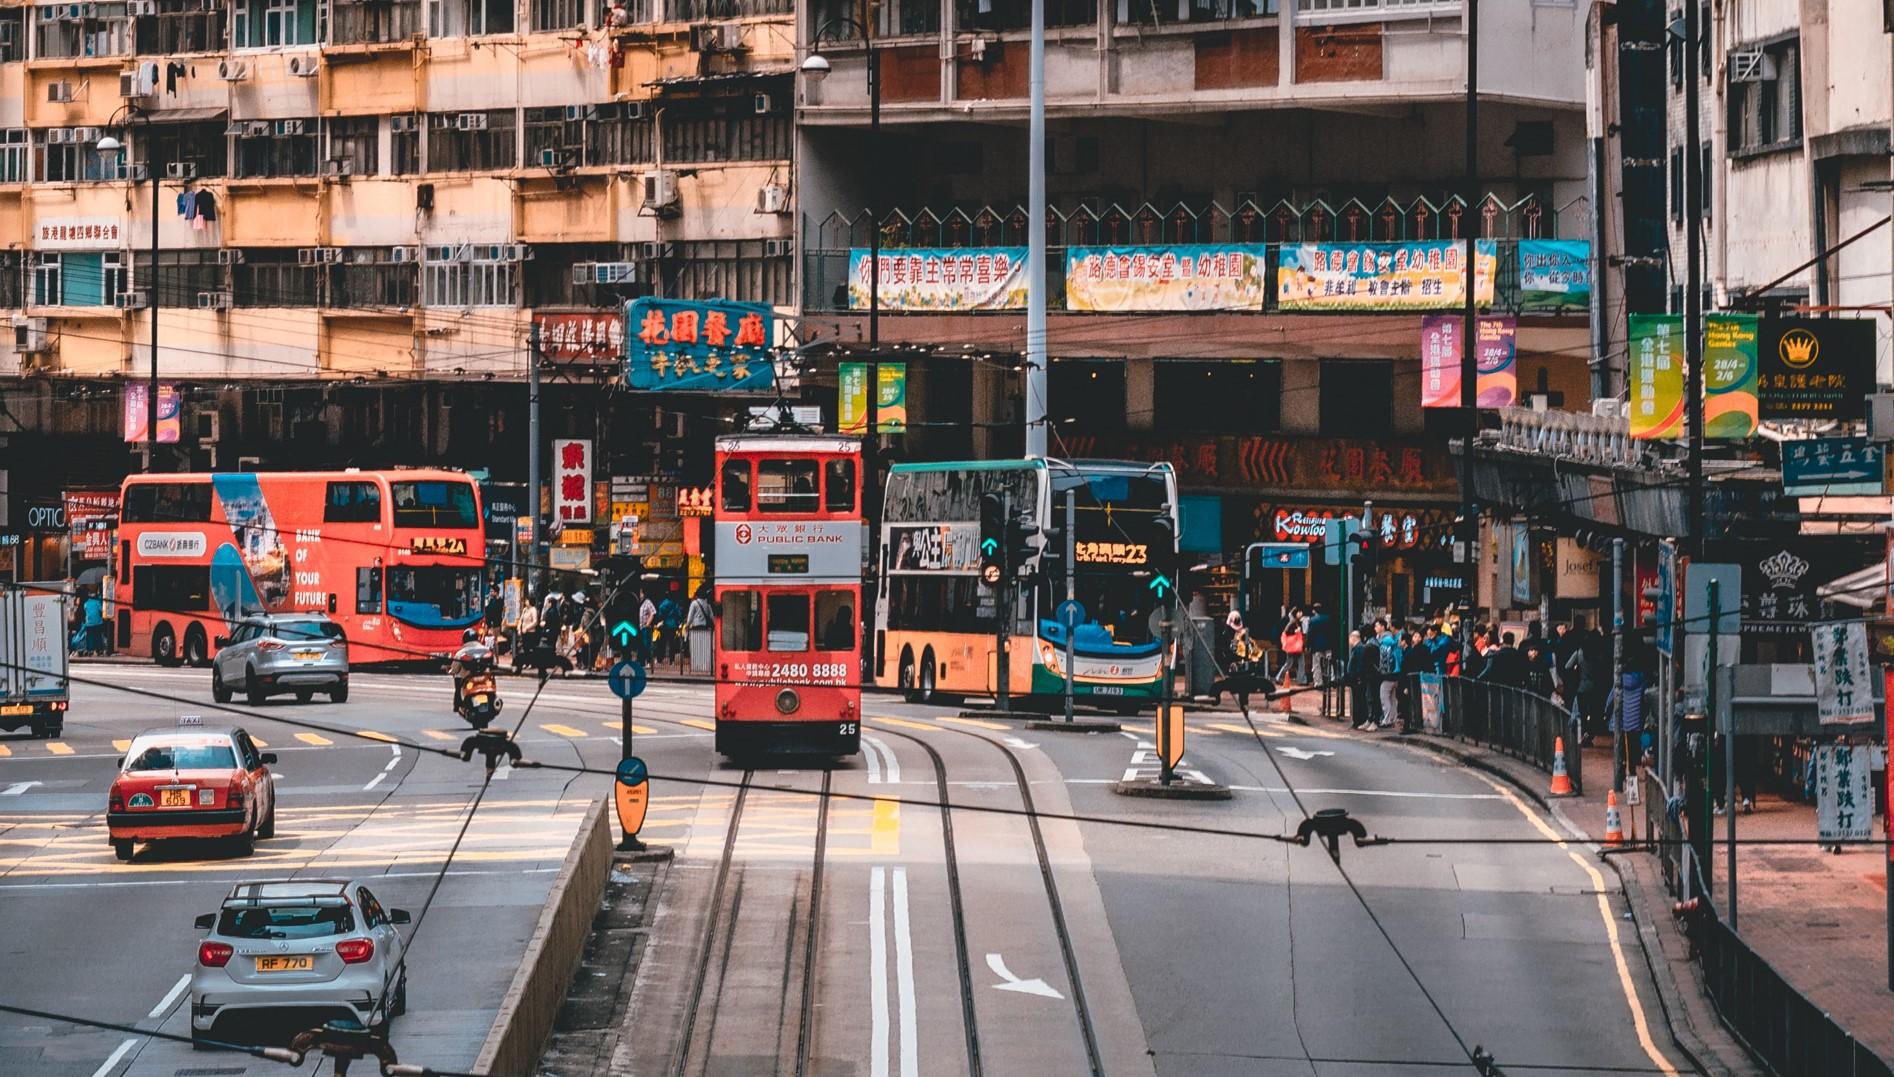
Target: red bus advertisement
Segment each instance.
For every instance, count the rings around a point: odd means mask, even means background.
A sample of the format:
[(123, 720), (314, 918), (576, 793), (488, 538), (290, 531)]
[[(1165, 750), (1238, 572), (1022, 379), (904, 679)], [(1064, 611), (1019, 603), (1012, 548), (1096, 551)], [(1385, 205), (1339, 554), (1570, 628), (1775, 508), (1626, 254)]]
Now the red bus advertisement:
[(833, 436), (755, 434), (719, 437), (716, 444), (714, 588), (719, 617), (714, 651), (717, 752), (726, 755), (779, 751), (847, 755), (860, 751), (860, 613), (863, 543), (859, 482), (860, 442)]
[(121, 651), (167, 664), (205, 664), (232, 623), (258, 613), (323, 612), (345, 630), (352, 664), (425, 661), (454, 652), (464, 629), (480, 620), (485, 588), (483, 525), (477, 486), (466, 474), (451, 470), (403, 469), (380, 471), (133, 475), (123, 483), (117, 541), (115, 634)]

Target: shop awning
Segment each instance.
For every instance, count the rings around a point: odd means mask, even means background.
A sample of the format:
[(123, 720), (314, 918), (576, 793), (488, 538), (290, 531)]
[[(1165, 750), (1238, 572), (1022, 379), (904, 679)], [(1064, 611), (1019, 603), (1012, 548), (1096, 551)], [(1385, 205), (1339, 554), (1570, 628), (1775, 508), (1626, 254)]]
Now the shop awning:
[(1882, 561), (1819, 586), (1816, 595), (1821, 600), (1868, 611), (1881, 605), (1887, 594), (1889, 577), (1887, 561)]

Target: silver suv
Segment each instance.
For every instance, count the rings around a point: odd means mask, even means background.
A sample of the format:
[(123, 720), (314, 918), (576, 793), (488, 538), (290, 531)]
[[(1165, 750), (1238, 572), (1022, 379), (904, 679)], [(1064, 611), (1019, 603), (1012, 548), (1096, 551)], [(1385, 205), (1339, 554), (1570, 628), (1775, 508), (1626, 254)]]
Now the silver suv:
[(407, 982), (402, 960), (405, 943), (396, 927), (410, 922), (407, 910), (385, 908), (359, 881), (331, 880), (245, 882), (232, 887), (219, 912), (197, 916), (196, 926), (209, 932), (200, 942), (190, 986), (192, 1040), (222, 1039), (212, 1033), (220, 1020), (306, 1010), (312, 1028), (342, 1015), (385, 1034), (388, 1020), (406, 1011)]
[(217, 650), (212, 662), (212, 695), (216, 702), (227, 703), (240, 691), (251, 706), (260, 705), (270, 695), (293, 694), (299, 702), (308, 702), (318, 690), (326, 692), (333, 703), (345, 702), (348, 694), (348, 646), (343, 628), (319, 612), (254, 617), (241, 622), (230, 636), (215, 639)]

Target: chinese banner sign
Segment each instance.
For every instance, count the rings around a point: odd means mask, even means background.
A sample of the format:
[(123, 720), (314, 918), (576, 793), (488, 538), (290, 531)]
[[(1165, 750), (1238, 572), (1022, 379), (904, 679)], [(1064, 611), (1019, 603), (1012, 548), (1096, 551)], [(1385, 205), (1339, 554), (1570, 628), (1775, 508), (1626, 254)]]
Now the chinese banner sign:
[[(140, 443), (147, 440), (149, 411), (149, 381), (134, 381), (126, 384), (123, 397), (124, 409), (123, 440), (128, 443)], [(175, 384), (159, 383), (158, 392), (157, 440), (160, 444), (174, 444), (180, 442), (181, 428), (181, 394)]]
[[(1002, 248), (911, 248), (881, 252), (879, 260), (878, 303), (882, 310), (947, 311), (1024, 309), (1027, 302), (1027, 247), (1006, 247)], [(865, 310), (871, 306), (871, 264), (868, 250), (856, 249), (850, 253), (848, 288), (850, 309)]]
[(552, 511), (554, 520), (561, 526), (586, 525), (593, 521), (592, 502), (593, 442), (588, 439), (555, 439), (552, 443)]
[(1530, 313), (1566, 313), (1586, 311), (1589, 307), (1591, 291), (1590, 243), (1583, 240), (1541, 240), (1523, 239), (1518, 242), (1520, 301), (1520, 310)]
[(1874, 392), (1876, 363), (1876, 331), (1874, 321), (1864, 319), (1774, 318), (1761, 322), (1757, 350), (1759, 370), (1760, 417), (1823, 420), (1854, 420), (1863, 417), (1865, 394)]
[(1266, 247), (1259, 244), (1106, 248), (1074, 247), (1067, 253), (1066, 308), (1073, 311), (1261, 311), (1266, 297)]
[(773, 386), (774, 370), (770, 355), (774, 314), (768, 306), (717, 300), (688, 301), (641, 298), (627, 304), (624, 335), (627, 358), (627, 381), (631, 389), (764, 392)]
[[(1464, 243), (1446, 240), (1402, 243), (1285, 244), (1280, 248), (1278, 274), (1278, 306), (1285, 311), (1437, 310), (1462, 306), (1465, 294)], [(1476, 304), (1489, 307), (1493, 302), (1496, 247), (1492, 241), (1476, 242)]]
[(1517, 333), (1516, 320), (1513, 316), (1480, 317), (1476, 322), (1477, 406), (1481, 408), (1496, 408), (1512, 406), (1517, 396), (1516, 347)]
[(1874, 718), (1873, 686), (1865, 623), (1858, 621), (1817, 624), (1811, 628), (1814, 673), (1819, 721), (1823, 724), (1856, 724), (1872, 722)]
[(1460, 407), (1460, 386), (1463, 355), (1462, 340), (1463, 321), (1459, 315), (1424, 315), (1422, 322), (1422, 346), (1421, 402), (1423, 407)]
[(1704, 314), (1704, 437), (1715, 439), (1747, 439), (1755, 434), (1759, 423), (1758, 376), (1758, 320), (1754, 315), (1732, 314)]
[(1868, 839), (1873, 836), (1874, 798), (1871, 786), (1872, 750), (1868, 745), (1821, 744), (1814, 747), (1815, 778), (1818, 813), (1818, 841), (1822, 843)]
[[(877, 433), (901, 433), (907, 428), (906, 363), (882, 361), (879, 365), (879, 396), (877, 402)], [(868, 363), (840, 363), (838, 369), (839, 403), (839, 433), (858, 436), (865, 433), (868, 372)]]
[(624, 355), (625, 323), (624, 316), (615, 310), (581, 313), (534, 313), (532, 322), (539, 330), (540, 353), (545, 359), (557, 362), (599, 362), (616, 361)]
[(1681, 316), (1632, 314), (1628, 316), (1630, 428), (1631, 437), (1639, 439), (1677, 438), (1683, 435), (1684, 389), (1683, 332)]
[(117, 490), (97, 491), (69, 491), (63, 493), (67, 524), (70, 529), (74, 558), (93, 561), (108, 560), (112, 553), (113, 532), (118, 520), (119, 496)]

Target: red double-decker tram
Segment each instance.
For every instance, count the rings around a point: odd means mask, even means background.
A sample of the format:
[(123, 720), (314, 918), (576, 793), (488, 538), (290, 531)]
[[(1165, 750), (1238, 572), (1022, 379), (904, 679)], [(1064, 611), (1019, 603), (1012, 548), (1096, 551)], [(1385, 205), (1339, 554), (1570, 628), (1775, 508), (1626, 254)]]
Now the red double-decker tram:
[(860, 642), (863, 529), (860, 495), (860, 444), (854, 439), (824, 435), (750, 434), (719, 437), (716, 444), (714, 598), (719, 612), (714, 652), (717, 751), (726, 756), (768, 752), (857, 753), (860, 734)]

